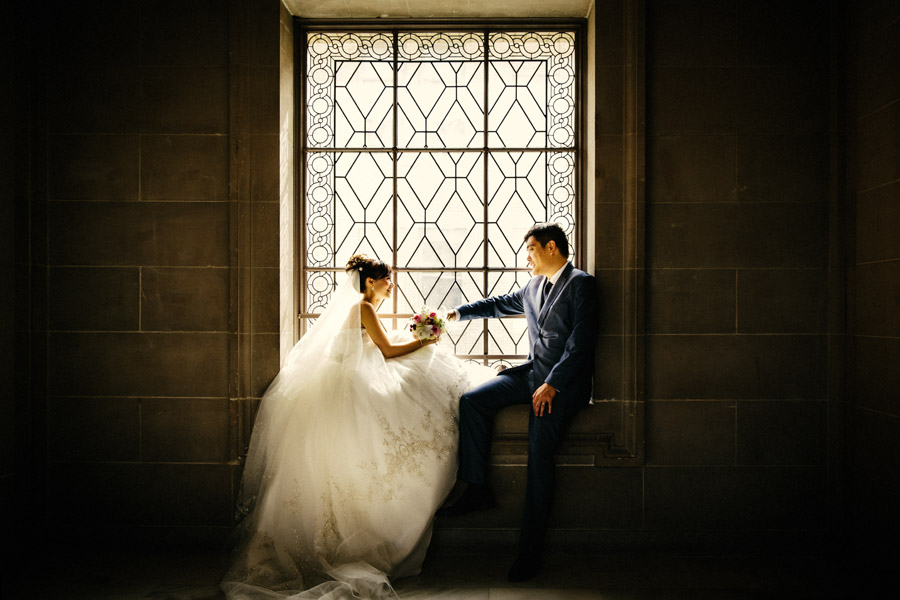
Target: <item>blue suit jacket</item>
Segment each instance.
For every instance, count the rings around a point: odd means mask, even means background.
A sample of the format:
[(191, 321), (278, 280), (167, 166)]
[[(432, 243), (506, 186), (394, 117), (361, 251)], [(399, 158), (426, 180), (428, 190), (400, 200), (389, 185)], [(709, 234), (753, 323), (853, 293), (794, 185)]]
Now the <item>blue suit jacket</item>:
[(532, 368), (535, 388), (546, 382), (573, 400), (587, 402), (591, 393), (597, 325), (597, 295), (594, 277), (568, 263), (542, 308), (540, 302), (541, 290), (547, 278), (543, 276), (534, 277), (522, 288), (510, 294), (492, 297), (457, 308), (460, 320), (508, 316), (525, 314), (529, 335), (529, 351), (527, 363), (501, 372), (507, 373)]

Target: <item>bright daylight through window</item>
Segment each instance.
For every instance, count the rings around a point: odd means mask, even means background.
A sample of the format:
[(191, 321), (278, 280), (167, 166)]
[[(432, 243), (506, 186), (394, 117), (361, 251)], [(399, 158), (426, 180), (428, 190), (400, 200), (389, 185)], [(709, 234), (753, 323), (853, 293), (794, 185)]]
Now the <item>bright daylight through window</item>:
[[(559, 222), (573, 243), (577, 241), (577, 130), (576, 39), (575, 30), (502, 32), (480, 31), (433, 33), (398, 31), (357, 33), (314, 31), (306, 32), (302, 163), (303, 201), (301, 319), (312, 319), (327, 303), (344, 263), (354, 253), (363, 252), (395, 266), (396, 287), (391, 306), (380, 307), (390, 329), (423, 306), (448, 307), (517, 289), (529, 279), (521, 236), (535, 221)], [(473, 320), (456, 325), (450, 333), (457, 354), (491, 364), (513, 364), (527, 355), (527, 333), (524, 318)]]

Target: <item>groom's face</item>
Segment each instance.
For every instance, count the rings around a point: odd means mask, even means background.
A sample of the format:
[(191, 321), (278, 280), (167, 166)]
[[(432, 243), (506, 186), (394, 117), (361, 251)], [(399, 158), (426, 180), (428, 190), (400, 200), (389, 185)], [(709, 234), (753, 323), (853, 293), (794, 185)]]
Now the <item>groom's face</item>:
[(527, 254), (527, 262), (528, 266), (531, 270), (533, 276), (543, 275), (548, 276), (552, 275), (555, 269), (551, 272), (547, 272), (550, 263), (549, 256), (549, 252), (547, 247), (541, 245), (533, 236), (529, 236), (525, 243)]

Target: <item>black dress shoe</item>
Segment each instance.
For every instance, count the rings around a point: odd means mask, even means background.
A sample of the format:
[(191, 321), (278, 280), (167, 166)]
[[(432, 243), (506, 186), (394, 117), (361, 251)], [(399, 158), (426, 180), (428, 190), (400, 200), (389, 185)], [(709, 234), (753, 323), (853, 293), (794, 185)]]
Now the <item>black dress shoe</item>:
[(513, 582), (523, 582), (533, 578), (539, 573), (543, 566), (543, 561), (539, 553), (522, 552), (517, 557), (509, 571), (508, 576), (508, 581)]
[(475, 511), (484, 510), (495, 507), (496, 503), (490, 490), (487, 486), (470, 484), (459, 498), (452, 504), (446, 507), (439, 509), (436, 513), (437, 516), (461, 516)]

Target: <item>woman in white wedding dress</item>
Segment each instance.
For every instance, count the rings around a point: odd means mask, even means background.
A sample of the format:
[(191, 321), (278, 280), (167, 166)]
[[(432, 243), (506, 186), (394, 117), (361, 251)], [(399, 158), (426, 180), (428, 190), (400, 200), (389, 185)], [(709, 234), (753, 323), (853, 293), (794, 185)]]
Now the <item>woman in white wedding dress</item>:
[(346, 281), (335, 290), (329, 306), (291, 352), (285, 364), (264, 395), (253, 430), (240, 491), (239, 508), (246, 513), (238, 528), (240, 542), (232, 565), (221, 585), (230, 600), (269, 598), (377, 598), (394, 596), (389, 580), (419, 573), (430, 538), (435, 511), (450, 492), (456, 478), (458, 399), (463, 392), (495, 374), (493, 370), (460, 362), (444, 343), (414, 340), (408, 331), (386, 332), (376, 314), (377, 306), (392, 294), (391, 269), (384, 262), (358, 255), (348, 261)]

